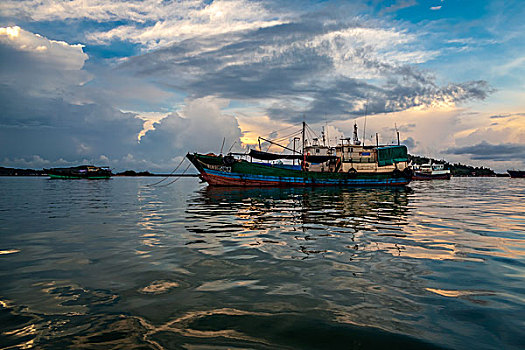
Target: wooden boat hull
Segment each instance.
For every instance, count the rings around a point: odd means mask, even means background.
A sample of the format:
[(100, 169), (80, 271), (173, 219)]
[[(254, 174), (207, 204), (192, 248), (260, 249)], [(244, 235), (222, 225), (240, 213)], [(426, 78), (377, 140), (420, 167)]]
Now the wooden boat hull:
[(405, 186), (412, 180), (412, 171), (400, 172), (401, 171), (382, 173), (368, 173), (316, 172), (311, 172), (286, 168), (282, 167), (244, 161), (225, 161), (227, 157), (204, 155), (195, 153), (186, 155), (199, 172), (201, 179), (213, 186), (235, 186), (258, 187), (266, 186), (273, 187), (308, 186)]

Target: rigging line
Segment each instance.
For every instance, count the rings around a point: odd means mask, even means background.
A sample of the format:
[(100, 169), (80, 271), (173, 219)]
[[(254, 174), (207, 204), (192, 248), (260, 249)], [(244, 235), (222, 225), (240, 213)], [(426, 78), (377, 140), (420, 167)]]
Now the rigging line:
[(302, 130), (303, 129), (299, 129), (294, 131), (279, 137), (276, 137), (276, 139), (279, 139), (287, 137), (290, 135), (293, 135), (301, 132)]
[(314, 135), (315, 136), (318, 138), (319, 138), (319, 135), (308, 125), (306, 125), (307, 129), (311, 131)]
[(300, 130), (299, 132), (287, 135), (288, 136), (277, 139), (272, 139), (272, 141), (278, 143), (286, 141), (288, 141), (294, 137), (298, 136), (301, 132)]
[(269, 135), (276, 133), (292, 128), (293, 127), (297, 127), (296, 125), (292, 125), (287, 127), (277, 130), (273, 131), (272, 131), (266, 134), (263, 134), (266, 136), (267, 134), (269, 139)]
[(318, 136), (316, 132), (309, 126), (307, 124), (307, 129), (310, 133), (311, 137), (312, 135), (314, 136)]
[(184, 175), (191, 165), (191, 163), (189, 163), (185, 170), (177, 177), (172, 181), (166, 184), (158, 186), (161, 187), (166, 187), (170, 185), (179, 180), (182, 176), (183, 175)]
[(301, 133), (302, 130), (298, 130), (296, 131), (291, 133), (278, 138), (277, 138), (272, 139), (272, 141), (284, 140), (285, 139), (290, 138), (290, 137), (298, 134)]
[(286, 138), (281, 140), (273, 140), (274, 143), (281, 144), (290, 144), (292, 142), (293, 138), (297, 137), (299, 135), (292, 135), (293, 137)]
[(312, 143), (314, 138), (317, 138), (317, 135), (311, 130), (307, 127), (306, 130), (306, 134), (307, 134), (306, 136), (308, 140), (310, 140), (311, 145)]
[(307, 127), (306, 132), (307, 132), (307, 136), (310, 141), (311, 146), (313, 143), (313, 139), (317, 137), (317, 135), (311, 130)]
[(366, 130), (367, 114), (368, 105), (368, 101), (367, 99), (367, 104), (365, 106), (364, 124), (363, 133), (363, 140), (362, 145), (365, 146), (366, 136)]
[(228, 151), (228, 155), (229, 154), (234, 146), (237, 142), (236, 140), (231, 146)]
[(225, 137), (224, 137), (222, 142), (221, 151), (220, 149), (220, 154), (222, 154), (225, 141)]
[(183, 157), (182, 161), (178, 164), (176, 168), (167, 176), (163, 179), (155, 183), (146, 185), (147, 186), (155, 186), (159, 184), (167, 179), (172, 175), (173, 175), (176, 170), (180, 167), (185, 160), (187, 158)]
[(280, 146), (284, 148), (286, 148), (287, 147), (283, 147), (280, 143), (287, 141), (287, 145), (291, 143), (290, 139), (292, 135), (293, 136), (299, 134), (298, 133), (292, 134), (290, 136), (283, 139), (281, 139), (267, 140), (263, 138), (259, 138), (259, 140), (262, 139), (269, 143), (268, 149), (265, 151), (268, 152), (272, 144), (275, 144)]

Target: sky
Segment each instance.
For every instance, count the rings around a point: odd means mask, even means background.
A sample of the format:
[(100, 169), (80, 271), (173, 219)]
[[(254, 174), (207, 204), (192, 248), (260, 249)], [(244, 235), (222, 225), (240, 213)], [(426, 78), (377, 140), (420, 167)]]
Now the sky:
[(319, 133), (323, 127), (332, 144), (343, 135), (350, 136), (355, 122), (365, 143), (375, 143), (376, 132), (381, 143), (396, 143), (396, 128), (411, 154), (491, 168), (501, 173), (511, 168), (525, 169), (525, 7), (523, 1), (463, 1), (437, 0), (349, 1), (145, 0), (141, 1), (89, 0), (1, 0), (0, 11), (0, 167), (36, 168), (91, 164), (109, 166), (118, 171), (129, 169), (157, 172), (172, 171), (188, 152), (242, 151), (257, 144), (257, 136), (279, 138), (301, 128), (302, 120)]

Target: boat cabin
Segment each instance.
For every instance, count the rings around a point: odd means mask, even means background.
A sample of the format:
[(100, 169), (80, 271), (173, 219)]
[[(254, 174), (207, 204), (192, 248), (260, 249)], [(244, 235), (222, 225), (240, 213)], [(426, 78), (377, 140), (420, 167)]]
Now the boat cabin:
[[(341, 139), (339, 144), (334, 147), (329, 147), (324, 145), (320, 145), (318, 139), (313, 139), (313, 143), (304, 148), (306, 157), (302, 164), (305, 169), (309, 171), (350, 172), (391, 172), (396, 169), (402, 171), (408, 167), (408, 156), (406, 146), (401, 145), (365, 146), (359, 141), (357, 131), (357, 124), (354, 124), (354, 133), (353, 138), (347, 138)], [(330, 159), (323, 159), (319, 157), (319, 162), (309, 161), (311, 155), (317, 156), (326, 156)]]

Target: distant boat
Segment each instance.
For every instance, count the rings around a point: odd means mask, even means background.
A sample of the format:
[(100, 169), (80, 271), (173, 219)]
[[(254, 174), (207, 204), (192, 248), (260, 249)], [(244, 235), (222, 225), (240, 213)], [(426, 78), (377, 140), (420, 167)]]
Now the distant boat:
[[(199, 172), (202, 180), (213, 186), (252, 186), (256, 187), (265, 186), (401, 186), (406, 185), (412, 180), (412, 171), (408, 164), (408, 156), (407, 147), (403, 145), (363, 146), (357, 137), (357, 125), (354, 125), (354, 137), (352, 142), (350, 138), (342, 139), (340, 144), (334, 147), (325, 145), (323, 131), (322, 144), (317, 137), (310, 140), (305, 139), (305, 123), (303, 123), (302, 136), (302, 150), (298, 151), (292, 149), (263, 138), (259, 139), (281, 147), (293, 152), (292, 154), (281, 154), (265, 152), (251, 149), (248, 153), (231, 153), (225, 156), (212, 154), (187, 153), (187, 157), (193, 164)], [(282, 160), (291, 160), (293, 164), (284, 164)], [(253, 161), (253, 159), (259, 160), (264, 162)]]
[(107, 167), (99, 167), (91, 165), (80, 165), (82, 166), (63, 168), (57, 168), (43, 169), (51, 178), (58, 179), (109, 179), (112, 175), (111, 170)]
[(508, 170), (508, 172), (511, 178), (525, 178), (525, 171), (519, 170)]
[(440, 179), (447, 180), (451, 178), (451, 174), (450, 170), (444, 168), (444, 164), (434, 164), (428, 163), (430, 164), (425, 164), (418, 166), (414, 166), (414, 171), (413, 180), (427, 180)]

